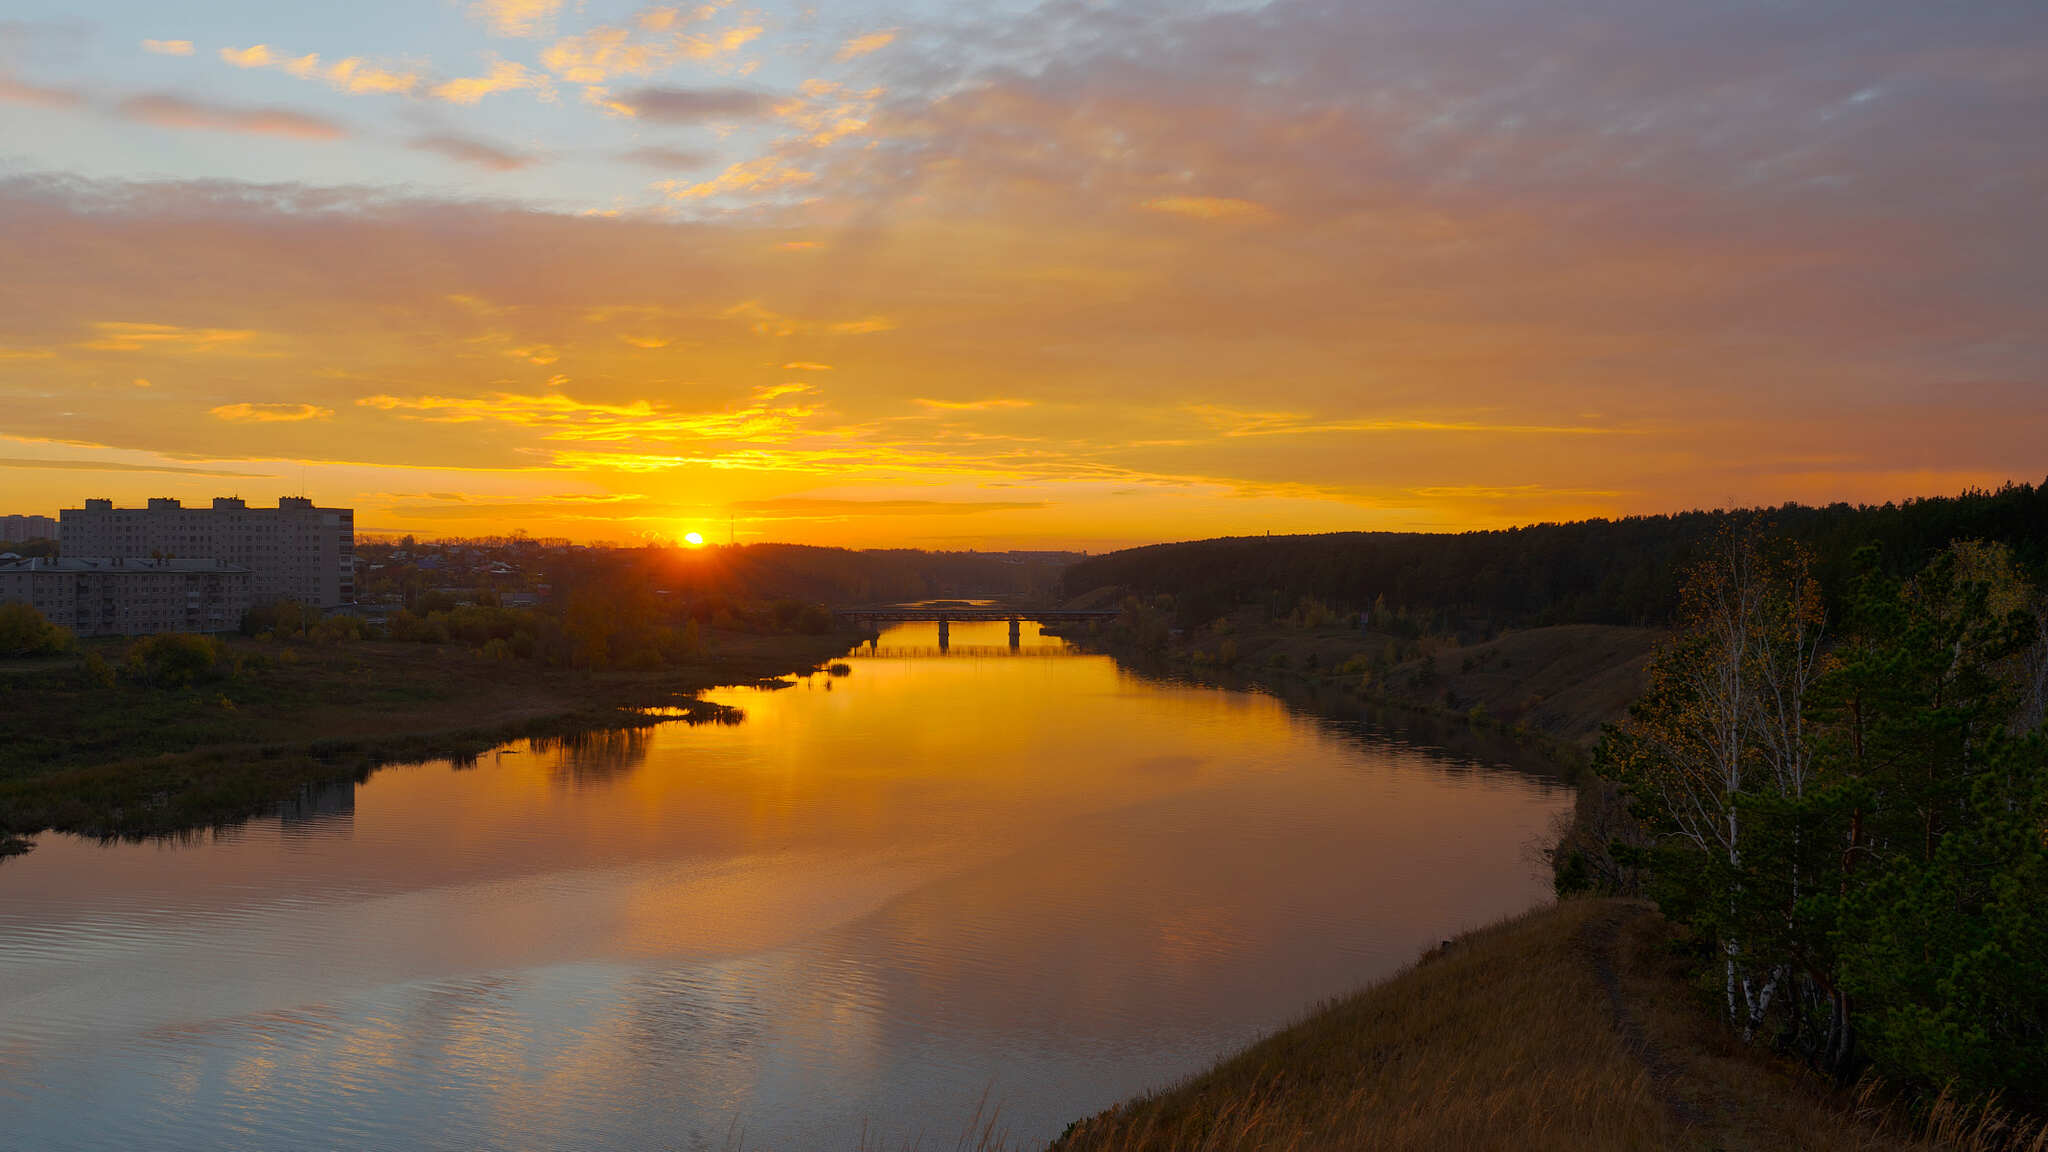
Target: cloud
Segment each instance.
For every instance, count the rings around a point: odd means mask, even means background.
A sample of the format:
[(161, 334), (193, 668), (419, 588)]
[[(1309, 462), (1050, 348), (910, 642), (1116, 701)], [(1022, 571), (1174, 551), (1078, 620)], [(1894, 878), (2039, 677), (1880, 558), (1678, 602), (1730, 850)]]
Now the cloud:
[(842, 83), (815, 78), (802, 83), (796, 96), (777, 103), (774, 115), (797, 130), (800, 142), (812, 148), (824, 148), (844, 138), (867, 130), (877, 102), (884, 93), (882, 89), (873, 87), (858, 89)]
[(545, 32), (561, 7), (561, 0), (475, 0), (468, 9), (471, 16), (483, 22), (496, 34), (511, 37), (531, 37)]
[(272, 478), (271, 474), (211, 469), (97, 460), (0, 457), (0, 467), (11, 468), (122, 472), (161, 473), (211, 477)]
[(414, 138), (407, 145), (413, 149), (433, 153), (462, 164), (493, 171), (512, 171), (527, 167), (536, 162), (532, 156), (511, 151), (485, 141), (457, 135), (444, 133), (427, 135)]
[(752, 501), (739, 501), (731, 505), (734, 511), (754, 518), (775, 519), (793, 519), (898, 516), (967, 515), (998, 512), (1040, 510), (1053, 506), (1047, 501), (959, 501), (912, 499), (843, 499), (791, 497)]
[(541, 54), (542, 63), (564, 81), (597, 86), (622, 76), (651, 76), (685, 61), (716, 61), (738, 51), (763, 33), (760, 25), (735, 25), (722, 30), (688, 31), (686, 25), (706, 21), (717, 15), (718, 5), (706, 5), (692, 10), (662, 9), (644, 15), (631, 26), (601, 25), (554, 42)]
[(641, 87), (607, 97), (604, 105), (609, 109), (654, 122), (680, 124), (756, 119), (768, 116), (776, 102), (766, 94), (739, 88), (688, 89), (684, 88)]
[[(108, 358), (79, 348), (102, 316), (260, 331), (264, 374), (349, 417), (314, 426), (322, 451), (397, 467), (504, 476), (505, 501), (562, 490), (565, 468), (666, 501), (760, 499), (830, 483), (833, 496), (902, 496), (910, 485), (1031, 485), (1076, 531), (1102, 540), (1205, 534), (1246, 519), (1288, 528), (1482, 524), (1753, 499), (1897, 497), (1964, 474), (2038, 478), (2048, 347), (2039, 322), (2040, 190), (2048, 185), (2048, 27), (2010, 4), (1934, 7), (1897, 0), (1620, 6), (1589, 0), (1471, 5), (1276, 0), (1256, 5), (1077, 5), (1059, 22), (978, 15), (887, 53), (889, 90), (777, 92), (791, 113), (743, 123), (716, 148), (746, 149), (661, 187), (686, 204), (421, 202), (399, 189), (158, 183), (119, 186), (51, 176), (0, 181), (0, 245), (16, 283), (0, 339), (41, 356), (6, 363), (8, 429), (221, 458), (262, 448), (279, 429), (210, 419), (205, 408), (243, 385), (167, 342)], [(614, 88), (744, 86), (731, 56), (688, 73), (613, 82)], [(827, 394), (764, 395), (812, 362), (840, 363)], [(621, 19), (638, 41), (715, 29), (686, 11), (664, 28)], [(917, 337), (854, 340), (847, 330), (875, 317)], [(951, 413), (915, 402), (974, 403), (991, 397), (1032, 403)], [(1966, 380), (2013, 381), (2009, 397), (1962, 396)], [(823, 148), (845, 119), (868, 126)]]
[(275, 423), (330, 419), (334, 414), (332, 409), (305, 403), (257, 403), (243, 402), (217, 406), (209, 410), (211, 415), (220, 420), (241, 423)]
[(620, 160), (646, 167), (667, 170), (679, 170), (700, 168), (713, 161), (710, 153), (663, 147), (642, 147), (620, 154)]
[(1194, 196), (1165, 196), (1144, 201), (1141, 205), (1146, 210), (1203, 219), (1258, 217), (1270, 214), (1265, 207), (1253, 201), (1224, 197)]
[(50, 108), (67, 108), (81, 106), (85, 101), (84, 94), (73, 89), (34, 84), (11, 77), (0, 65), (0, 103), (11, 103)]
[(746, 403), (734, 408), (705, 412), (683, 412), (645, 398), (622, 404), (578, 400), (562, 393), (526, 394), (500, 392), (476, 396), (423, 395), (410, 397), (380, 394), (357, 399), (357, 406), (394, 414), (403, 419), (443, 424), (491, 422), (542, 430), (547, 440), (626, 443), (650, 440), (738, 440), (760, 445), (773, 444), (793, 433), (799, 424), (816, 413), (815, 407), (787, 399), (809, 389), (758, 388)]
[(770, 155), (747, 161), (736, 162), (712, 179), (692, 184), (668, 181), (659, 184), (672, 198), (681, 200), (702, 199), (734, 193), (757, 194), (780, 191), (808, 184), (816, 179), (815, 172), (797, 168), (778, 156)]
[(146, 39), (141, 42), (145, 51), (157, 54), (179, 56), (191, 56), (195, 48), (190, 40), (168, 40)]
[(249, 344), (256, 336), (255, 331), (240, 329), (198, 328), (156, 323), (101, 321), (93, 323), (95, 338), (78, 346), (97, 351), (156, 351), (201, 352)]
[(999, 409), (1016, 409), (1033, 407), (1034, 401), (1012, 398), (995, 398), (972, 401), (952, 401), (924, 398), (916, 398), (915, 403), (926, 408), (941, 411), (985, 411)]
[(347, 57), (325, 65), (317, 53), (294, 55), (274, 50), (263, 43), (243, 49), (225, 47), (219, 50), (220, 59), (232, 65), (244, 69), (271, 68), (303, 78), (321, 80), (337, 90), (353, 94), (412, 94), (422, 86), (424, 79), (417, 70), (398, 70), (367, 62), (358, 57)]
[(335, 140), (347, 135), (346, 130), (336, 123), (314, 115), (275, 107), (213, 104), (166, 91), (132, 96), (116, 106), (117, 116), (162, 127), (288, 137), (305, 140)]
[(896, 38), (897, 34), (896, 30), (883, 30), (856, 37), (843, 44), (836, 54), (836, 60), (845, 61), (877, 51), (891, 44)]
[(531, 88), (551, 89), (548, 78), (515, 62), (495, 60), (485, 76), (456, 78), (434, 85), (430, 90), (431, 96), (453, 104), (475, 105), (485, 96), (493, 93)]
[(268, 67), (275, 61), (274, 55), (266, 45), (259, 43), (244, 49), (224, 47), (219, 50), (219, 56), (224, 62), (239, 68), (250, 69)]

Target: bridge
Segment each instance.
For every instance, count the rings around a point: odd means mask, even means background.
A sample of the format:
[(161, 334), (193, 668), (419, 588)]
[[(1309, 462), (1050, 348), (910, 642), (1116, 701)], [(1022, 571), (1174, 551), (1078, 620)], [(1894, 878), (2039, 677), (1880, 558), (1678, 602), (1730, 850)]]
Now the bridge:
[(939, 626), (939, 649), (944, 652), (950, 648), (950, 624), (954, 622), (986, 622), (1007, 621), (1009, 625), (1009, 647), (1016, 650), (1021, 644), (1021, 621), (1028, 619), (1040, 623), (1077, 623), (1115, 619), (1120, 613), (1116, 610), (1092, 610), (1028, 609), (989, 605), (949, 606), (890, 605), (886, 606), (840, 608), (832, 610), (836, 621), (870, 629), (876, 624), (907, 622), (936, 622)]

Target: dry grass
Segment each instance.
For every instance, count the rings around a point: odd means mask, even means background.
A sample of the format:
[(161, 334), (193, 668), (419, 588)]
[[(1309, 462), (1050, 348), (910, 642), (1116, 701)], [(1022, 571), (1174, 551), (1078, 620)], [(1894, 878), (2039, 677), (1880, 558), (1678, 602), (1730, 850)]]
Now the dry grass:
[(1539, 912), (1469, 935), (1392, 980), (1326, 1008), (1178, 1088), (1133, 1101), (1078, 1125), (1057, 1147), (1075, 1152), (1118, 1150), (1442, 1149), (1591, 1150), (1673, 1146), (1680, 1134), (1649, 1076), (1608, 1023), (1605, 991), (1582, 953), (1580, 934), (1603, 905), (1578, 903)]
[(1328, 1007), (1181, 1086), (1133, 1101), (1076, 1125), (1055, 1147), (1065, 1152), (1273, 1152), (1328, 1149), (1418, 1150), (1801, 1149), (1816, 1152), (1883, 1152), (1940, 1148), (2048, 1150), (2048, 1137), (2031, 1128), (1997, 1130), (2007, 1119), (1952, 1105), (1930, 1119), (1873, 1103), (1873, 1093), (1838, 1093), (1796, 1068), (1739, 1046), (1701, 1005), (1672, 962), (1665, 923), (1642, 904), (1587, 899), (1563, 903), (1467, 936), (1395, 978)]

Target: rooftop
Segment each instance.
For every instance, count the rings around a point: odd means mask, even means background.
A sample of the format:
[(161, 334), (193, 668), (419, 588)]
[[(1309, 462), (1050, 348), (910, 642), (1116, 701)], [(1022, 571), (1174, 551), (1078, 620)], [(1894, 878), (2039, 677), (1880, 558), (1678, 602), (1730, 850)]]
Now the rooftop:
[(232, 573), (245, 572), (249, 569), (212, 559), (182, 558), (113, 558), (65, 557), (20, 559), (0, 563), (0, 573), (43, 572), (141, 572)]

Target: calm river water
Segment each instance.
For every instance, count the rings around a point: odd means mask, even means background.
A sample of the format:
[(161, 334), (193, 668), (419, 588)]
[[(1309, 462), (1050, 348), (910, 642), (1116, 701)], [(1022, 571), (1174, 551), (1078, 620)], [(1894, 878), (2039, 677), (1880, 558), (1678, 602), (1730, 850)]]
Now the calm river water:
[(399, 765), (227, 834), (183, 843), (104, 845), (55, 835), (0, 869), (0, 1146), (25, 1148), (278, 1149), (852, 1149), (862, 1137), (949, 1148), (985, 1094), (1015, 1144), (1046, 1141), (1076, 1117), (1192, 1072), (1324, 999), (1411, 962), (1427, 943), (1537, 903), (1546, 894), (1524, 851), (1570, 795), (1542, 777), (1456, 759), (1290, 711), (1272, 697), (1150, 681), (1026, 629), (1014, 655), (1003, 624), (953, 626), (945, 655), (930, 624), (896, 627), (843, 678), (711, 694), (746, 710), (739, 726), (670, 726), (553, 748), (509, 746), (470, 765)]

